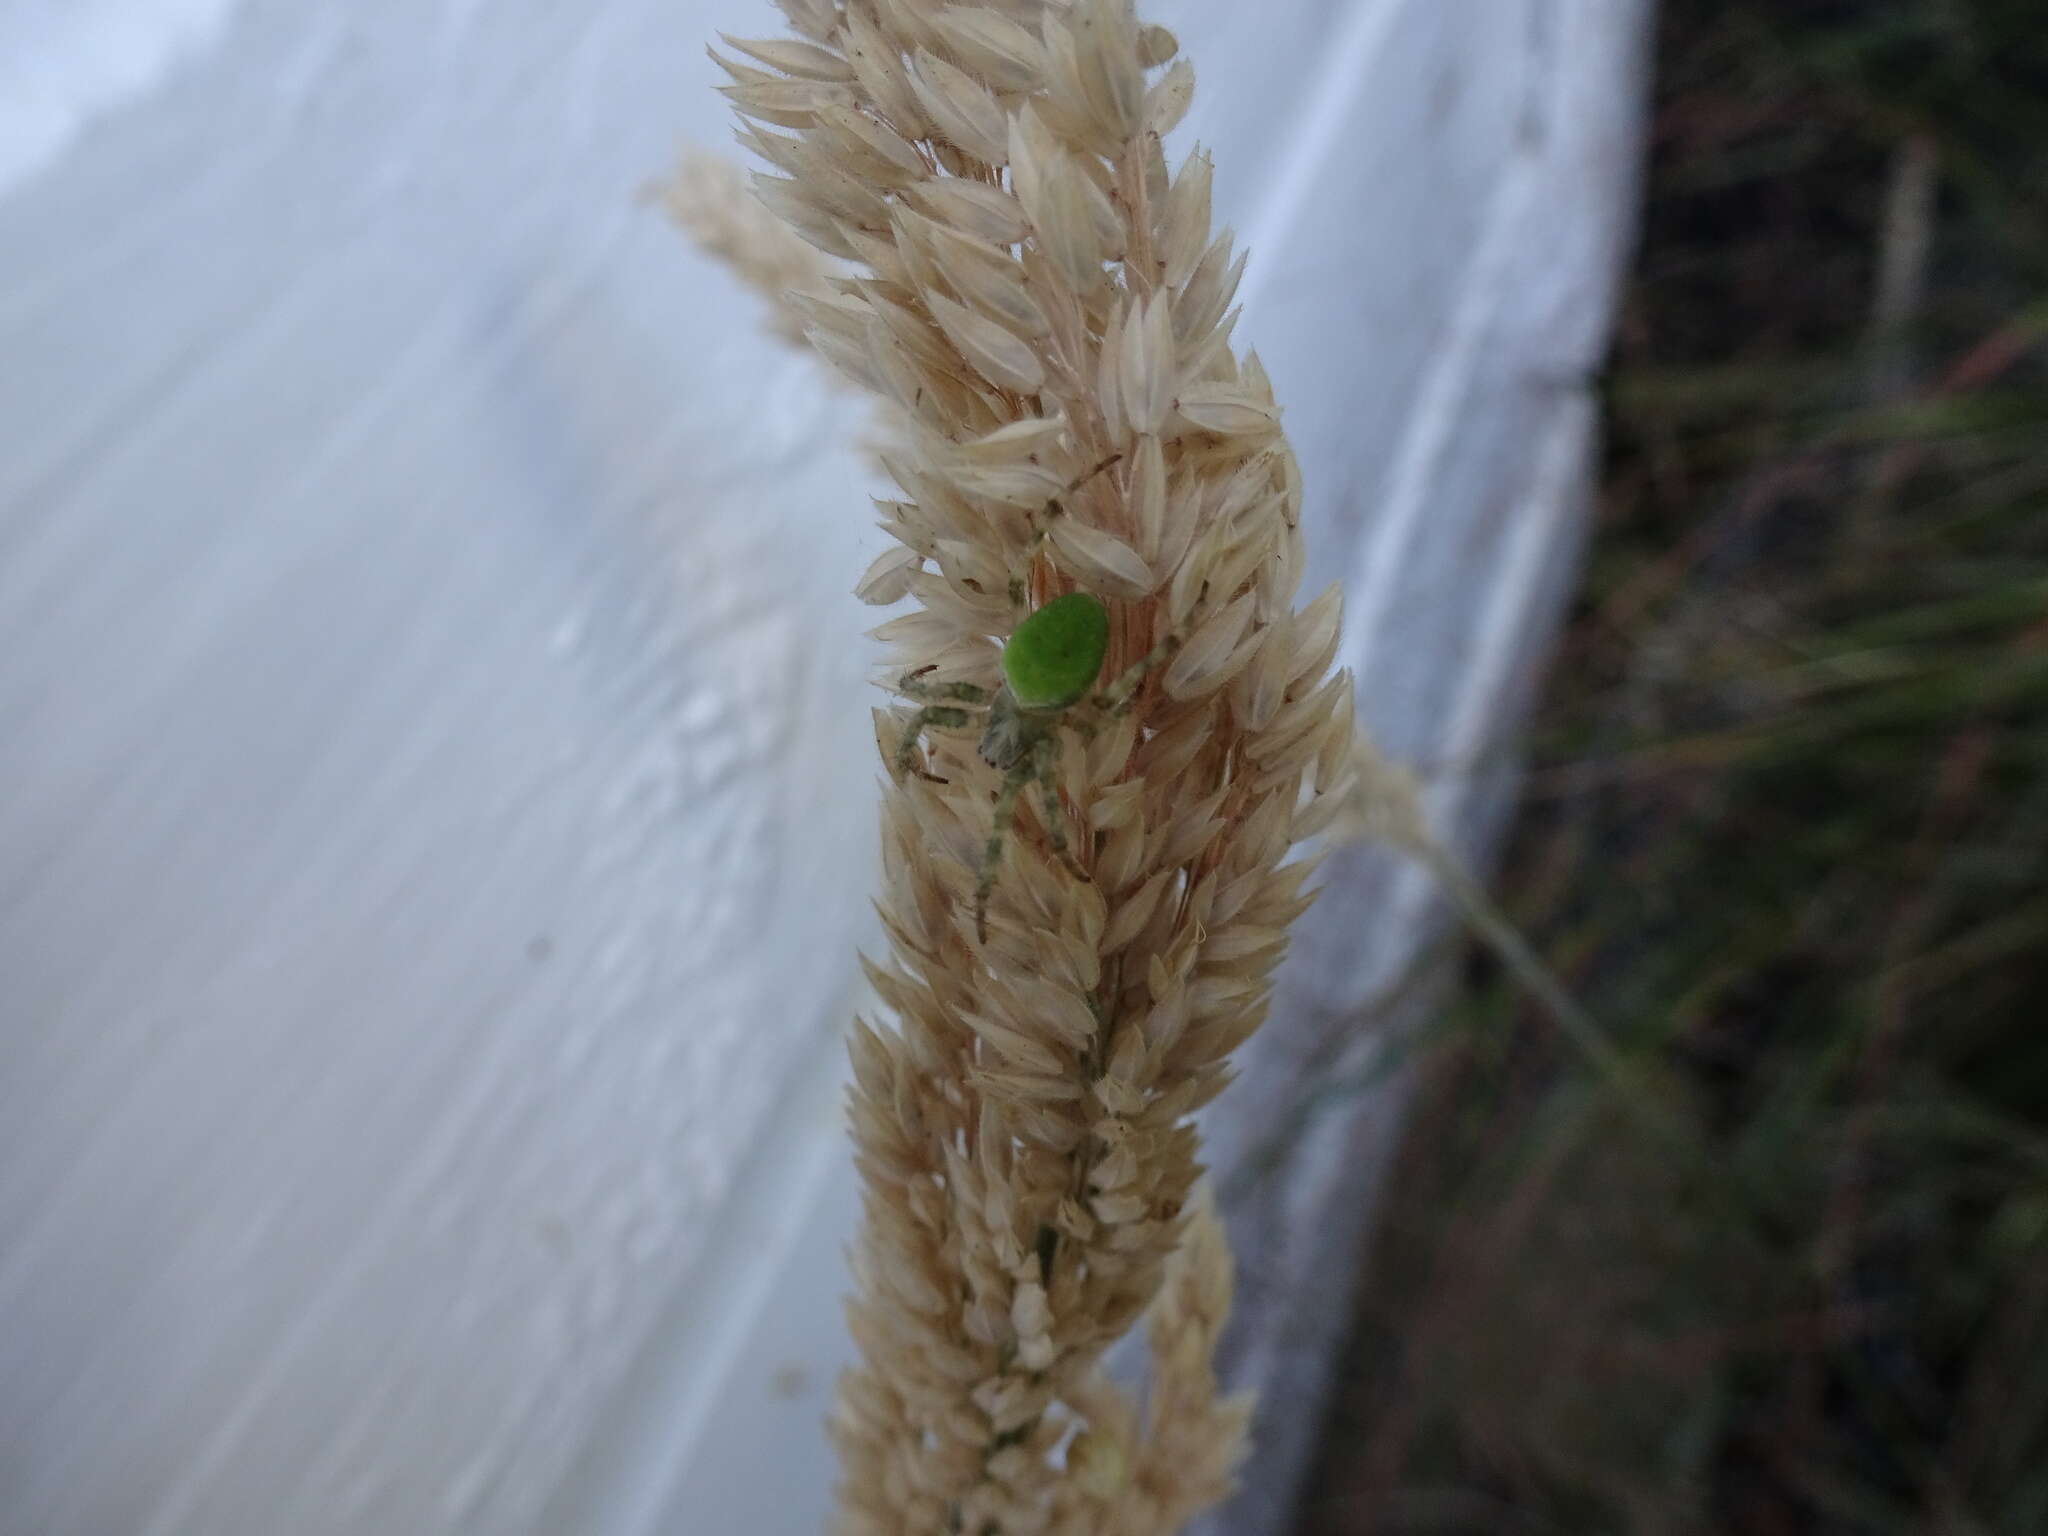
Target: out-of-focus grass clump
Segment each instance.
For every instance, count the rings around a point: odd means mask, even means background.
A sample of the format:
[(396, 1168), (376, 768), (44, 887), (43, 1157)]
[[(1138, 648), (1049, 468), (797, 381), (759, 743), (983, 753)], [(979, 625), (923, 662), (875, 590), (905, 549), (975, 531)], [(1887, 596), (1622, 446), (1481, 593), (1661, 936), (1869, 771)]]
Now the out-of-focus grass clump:
[(1386, 1211), (1343, 1405), (1305, 1531), (2048, 1533), (2048, 17), (2037, 0), (1666, 0), (1646, 237), (1616, 348), (1606, 486), (1591, 573), (1537, 723), (1528, 796), (1499, 887), (1511, 912), (1706, 1155), (1675, 1158), (1490, 963), (1474, 958), (1455, 1036), (1436, 1052)]

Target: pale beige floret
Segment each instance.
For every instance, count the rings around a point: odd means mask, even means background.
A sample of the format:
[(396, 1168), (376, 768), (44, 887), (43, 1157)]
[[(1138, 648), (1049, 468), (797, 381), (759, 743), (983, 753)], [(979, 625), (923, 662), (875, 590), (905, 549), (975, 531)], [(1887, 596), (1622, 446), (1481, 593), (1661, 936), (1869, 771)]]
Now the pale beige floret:
[[(681, 202), (684, 219), (756, 286), (800, 289), (777, 320), (899, 414), (882, 462), (901, 494), (876, 508), (895, 544), (859, 581), (865, 601), (914, 605), (876, 631), (891, 652), (885, 675), (994, 690), (1000, 642), (1030, 608), (1078, 587), (1105, 599), (1112, 617), (1105, 681), (1145, 659), (1125, 711), (1059, 735), (1054, 803), (1027, 798), (997, 871), (985, 942), (975, 932), (972, 895), (999, 778), (968, 731), (928, 730), (916, 767), (885, 785), (880, 913), (890, 954), (867, 969), (887, 1022), (855, 1027), (851, 1119), (864, 1203), (849, 1318), (861, 1361), (842, 1381), (832, 1426), (843, 1462), (839, 1529), (864, 1536), (1163, 1536), (1227, 1493), (1243, 1451), (1248, 1405), (1221, 1397), (1211, 1366), (1231, 1287), (1222, 1232), (1202, 1203), (1192, 1113), (1227, 1085), (1229, 1054), (1258, 1026), (1311, 870), (1290, 849), (1336, 817), (1356, 781), (1349, 678), (1330, 674), (1340, 620), (1334, 591), (1299, 609), (1301, 482), (1264, 369), (1230, 342), (1244, 257), (1210, 227), (1211, 161), (1200, 151), (1170, 170), (1157, 138), (1186, 112), (1194, 78), (1169, 32), (1140, 22), (1126, 0), (779, 0), (794, 37), (728, 44), (726, 89), (764, 161), (759, 196), (823, 261)], [(1144, 1413), (1100, 1374), (1103, 1351), (1149, 1313), (1153, 1369)], [(893, 767), (908, 710), (876, 711), (877, 745)], [(1082, 873), (1053, 854), (1050, 815)]]

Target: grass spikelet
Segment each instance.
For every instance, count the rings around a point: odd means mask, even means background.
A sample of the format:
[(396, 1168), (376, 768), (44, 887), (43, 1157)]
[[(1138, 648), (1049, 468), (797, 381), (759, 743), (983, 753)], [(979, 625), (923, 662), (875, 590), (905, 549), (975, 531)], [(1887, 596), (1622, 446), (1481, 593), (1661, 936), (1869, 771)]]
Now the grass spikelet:
[[(898, 545), (859, 580), (865, 601), (917, 605), (878, 629), (901, 706), (875, 712), (885, 768), (883, 921), (891, 952), (869, 972), (888, 1017), (856, 1029), (850, 1116), (865, 1205), (848, 1317), (862, 1357), (841, 1386), (832, 1426), (843, 1464), (839, 1528), (850, 1536), (1166, 1535), (1231, 1487), (1249, 1408), (1219, 1397), (1210, 1362), (1230, 1297), (1229, 1258), (1212, 1211), (1194, 1203), (1198, 1144), (1187, 1117), (1228, 1081), (1227, 1054), (1260, 1025), (1305, 873), (1288, 860), (1293, 828), (1323, 822), (1351, 727), (1349, 679), (1328, 675), (1338, 627), (1334, 592), (1297, 612), (1300, 481), (1264, 371), (1229, 344), (1242, 256), (1211, 230), (1209, 157), (1168, 168), (1158, 138), (1186, 109), (1194, 78), (1166, 29), (1141, 24), (1128, 0), (1008, 0), (982, 7), (915, 0), (781, 0), (796, 37), (726, 41), (727, 93), (749, 127), (740, 135), (774, 168), (756, 186), (789, 229), (771, 262), (728, 235), (720, 252), (757, 286), (786, 268), (805, 295), (777, 313), (844, 373), (900, 408), (900, 433), (880, 458), (901, 494), (877, 508)], [(1099, 671), (1071, 702), (1007, 693), (1002, 650), (1023, 620), (1076, 591), (1098, 604)], [(1155, 1369), (1145, 1415), (1100, 1376), (1102, 1352), (1149, 1313)], [(853, 264), (832, 276), (809, 247)]]

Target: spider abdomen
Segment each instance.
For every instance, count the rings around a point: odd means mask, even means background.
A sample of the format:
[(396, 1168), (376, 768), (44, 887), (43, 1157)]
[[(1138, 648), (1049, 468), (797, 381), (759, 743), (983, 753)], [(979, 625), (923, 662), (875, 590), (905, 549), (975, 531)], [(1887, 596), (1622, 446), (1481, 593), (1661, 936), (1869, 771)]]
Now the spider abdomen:
[(1021, 621), (1002, 650), (1001, 665), (1008, 690), (1019, 710), (1027, 712), (1054, 712), (1072, 705), (1089, 692), (1099, 675), (1107, 652), (1109, 633), (1108, 615), (1101, 601), (1087, 592), (1072, 592), (1051, 601)]

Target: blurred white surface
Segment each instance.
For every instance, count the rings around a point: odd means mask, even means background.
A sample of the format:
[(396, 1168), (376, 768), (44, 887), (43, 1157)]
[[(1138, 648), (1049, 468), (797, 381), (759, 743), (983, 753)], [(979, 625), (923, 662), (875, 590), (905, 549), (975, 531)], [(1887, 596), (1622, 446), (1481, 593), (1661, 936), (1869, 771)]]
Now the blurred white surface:
[(148, 91), (188, 57), (214, 44), (237, 0), (158, 0), (150, 5), (131, 0), (15, 0), (0, 24), (0, 38), (8, 45), (0, 54), (0, 193), (52, 162), (93, 119)]
[[(754, 306), (633, 199), (682, 144), (726, 141), (703, 41), (774, 25), (756, 0), (363, 0), (351, 6), (35, 0), (0, 12), (0, 822), (0, 1531), (28, 1533), (801, 1532), (819, 1528), (832, 1470), (818, 1423), (841, 1352), (839, 1247), (853, 1215), (833, 1088), (870, 889), (874, 765), (854, 578), (878, 548), (851, 444), (862, 408), (760, 333)], [(1188, 134), (1216, 147), (1219, 212), (1253, 243), (1246, 338), (1269, 363), (1309, 476), (1315, 574), (1352, 588), (1349, 652), (1380, 733), (1422, 762), (1473, 761), (1512, 728), (1569, 575), (1590, 417), (1578, 382), (1599, 352), (1629, 201), (1644, 0), (1161, 0), (1202, 80)], [(1234, 1369), (1273, 1391), (1252, 1492), (1228, 1529), (1274, 1531), (1341, 1313), (1341, 1293), (1397, 1089), (1301, 1113), (1335, 1036), (1404, 971), (1422, 934), (1427, 894), (1372, 861), (1345, 862), (1311, 925), (1279, 1016), (1212, 1125), (1247, 1275)], [(1503, 783), (1452, 776), (1439, 805), (1478, 845)]]

